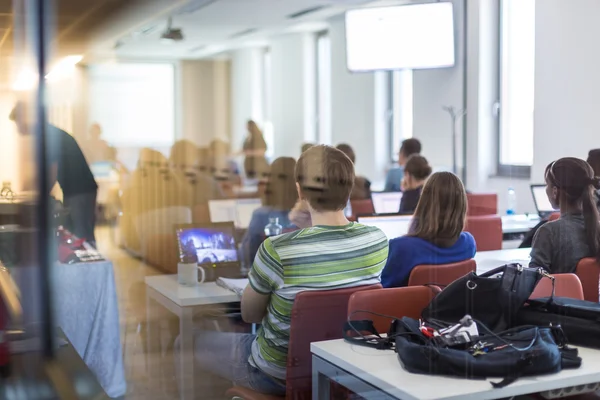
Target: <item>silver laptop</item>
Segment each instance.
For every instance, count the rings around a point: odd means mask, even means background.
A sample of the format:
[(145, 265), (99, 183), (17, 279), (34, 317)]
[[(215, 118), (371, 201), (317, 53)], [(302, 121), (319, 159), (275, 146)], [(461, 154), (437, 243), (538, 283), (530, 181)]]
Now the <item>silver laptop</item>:
[(401, 199), (403, 194), (402, 192), (373, 192), (371, 196), (374, 208), (376, 214), (389, 214), (398, 213), (400, 206)]
[(408, 233), (412, 219), (412, 216), (395, 215), (376, 215), (374, 216), (366, 216), (358, 218), (358, 223), (369, 226), (373, 226), (379, 228), (386, 236), (390, 240), (399, 237), (404, 236)]
[(221, 200), (213, 200), (209, 201), (209, 210), (211, 221), (212, 223), (229, 222), (234, 222), (237, 229), (247, 229), (253, 214), (255, 210), (261, 207), (261, 200), (257, 198), (253, 199)]
[(552, 214), (559, 211), (559, 210), (553, 208), (548, 197), (546, 193), (546, 184), (532, 184), (530, 186), (533, 198), (538, 214), (542, 219), (546, 219)]

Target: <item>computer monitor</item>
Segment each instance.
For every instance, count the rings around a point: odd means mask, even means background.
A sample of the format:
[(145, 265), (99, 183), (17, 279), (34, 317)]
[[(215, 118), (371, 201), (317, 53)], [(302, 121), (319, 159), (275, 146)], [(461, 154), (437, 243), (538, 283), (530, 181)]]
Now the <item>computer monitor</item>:
[(257, 198), (251, 199), (238, 199), (236, 202), (236, 227), (242, 229), (247, 229), (250, 223), (253, 214), (256, 209), (260, 208), (262, 204), (261, 199)]
[(379, 228), (386, 236), (389, 240), (406, 235), (408, 233), (412, 219), (412, 216), (393, 215), (378, 215), (374, 216), (366, 216), (358, 218), (358, 223), (369, 226), (373, 226)]
[(371, 196), (374, 208), (376, 214), (391, 214), (398, 213), (402, 196), (402, 192), (373, 192)]
[(558, 211), (558, 210), (553, 208), (548, 197), (546, 193), (546, 185), (542, 184), (532, 184), (530, 186), (535, 205), (539, 215), (543, 218), (548, 216), (548, 215)]
[(209, 208), (210, 219), (212, 223), (229, 222), (233, 222), (237, 221), (237, 215), (236, 200), (210, 200), (208, 204)]

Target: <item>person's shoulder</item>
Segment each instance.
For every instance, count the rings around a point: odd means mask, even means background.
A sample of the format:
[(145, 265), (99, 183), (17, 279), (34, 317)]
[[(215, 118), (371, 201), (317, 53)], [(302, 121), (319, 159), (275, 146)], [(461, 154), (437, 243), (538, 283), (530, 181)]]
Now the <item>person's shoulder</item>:
[(352, 230), (362, 234), (370, 234), (379, 237), (387, 239), (385, 235), (382, 230), (374, 226), (365, 225), (355, 222), (354, 222), (350, 228), (348, 228)]
[(471, 233), (467, 232), (462, 232), (459, 237), (459, 241), (470, 244), (475, 244), (475, 239), (473, 235)]

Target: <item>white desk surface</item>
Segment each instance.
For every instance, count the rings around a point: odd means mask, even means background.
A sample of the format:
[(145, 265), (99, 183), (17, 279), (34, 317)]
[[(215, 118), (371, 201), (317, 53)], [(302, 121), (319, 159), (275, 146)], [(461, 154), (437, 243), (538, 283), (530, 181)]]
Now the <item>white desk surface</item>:
[(501, 216), (502, 222), (503, 233), (522, 233), (527, 232), (536, 226), (540, 221), (539, 215), (533, 214), (526, 215), (522, 215), (507, 215)]
[(529, 265), (531, 248), (524, 248), (520, 249), (509, 249), (490, 251), (477, 252), (474, 258), (477, 264), (477, 273), (481, 274), (482, 273), (511, 262), (517, 262), (526, 267)]
[(146, 285), (150, 287), (176, 304), (181, 307), (192, 306), (197, 306), (235, 302), (240, 302), (239, 296), (234, 292), (216, 285), (214, 282), (203, 283), (193, 287), (183, 286), (177, 282), (177, 275), (159, 275), (145, 278)]
[(341, 339), (311, 344), (311, 352), (384, 392), (399, 399), (408, 400), (426, 400), (430, 399), (453, 400), (480, 400), (504, 398), (555, 389), (600, 382), (600, 351), (579, 347), (579, 354), (584, 361), (579, 369), (564, 370), (557, 374), (521, 378), (503, 389), (494, 389), (489, 382), (500, 382), (501, 378), (482, 380), (470, 380), (430, 375), (412, 374), (403, 369), (395, 352), (391, 350), (378, 350), (350, 344)]

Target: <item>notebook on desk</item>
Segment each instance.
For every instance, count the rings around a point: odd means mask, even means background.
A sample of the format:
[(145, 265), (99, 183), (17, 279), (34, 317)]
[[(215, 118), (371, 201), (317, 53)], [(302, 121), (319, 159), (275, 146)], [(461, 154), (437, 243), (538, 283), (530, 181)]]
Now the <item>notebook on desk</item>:
[(232, 291), (239, 295), (241, 297), (245, 288), (249, 283), (249, 279), (236, 279), (222, 278), (218, 278), (215, 283), (219, 286)]

